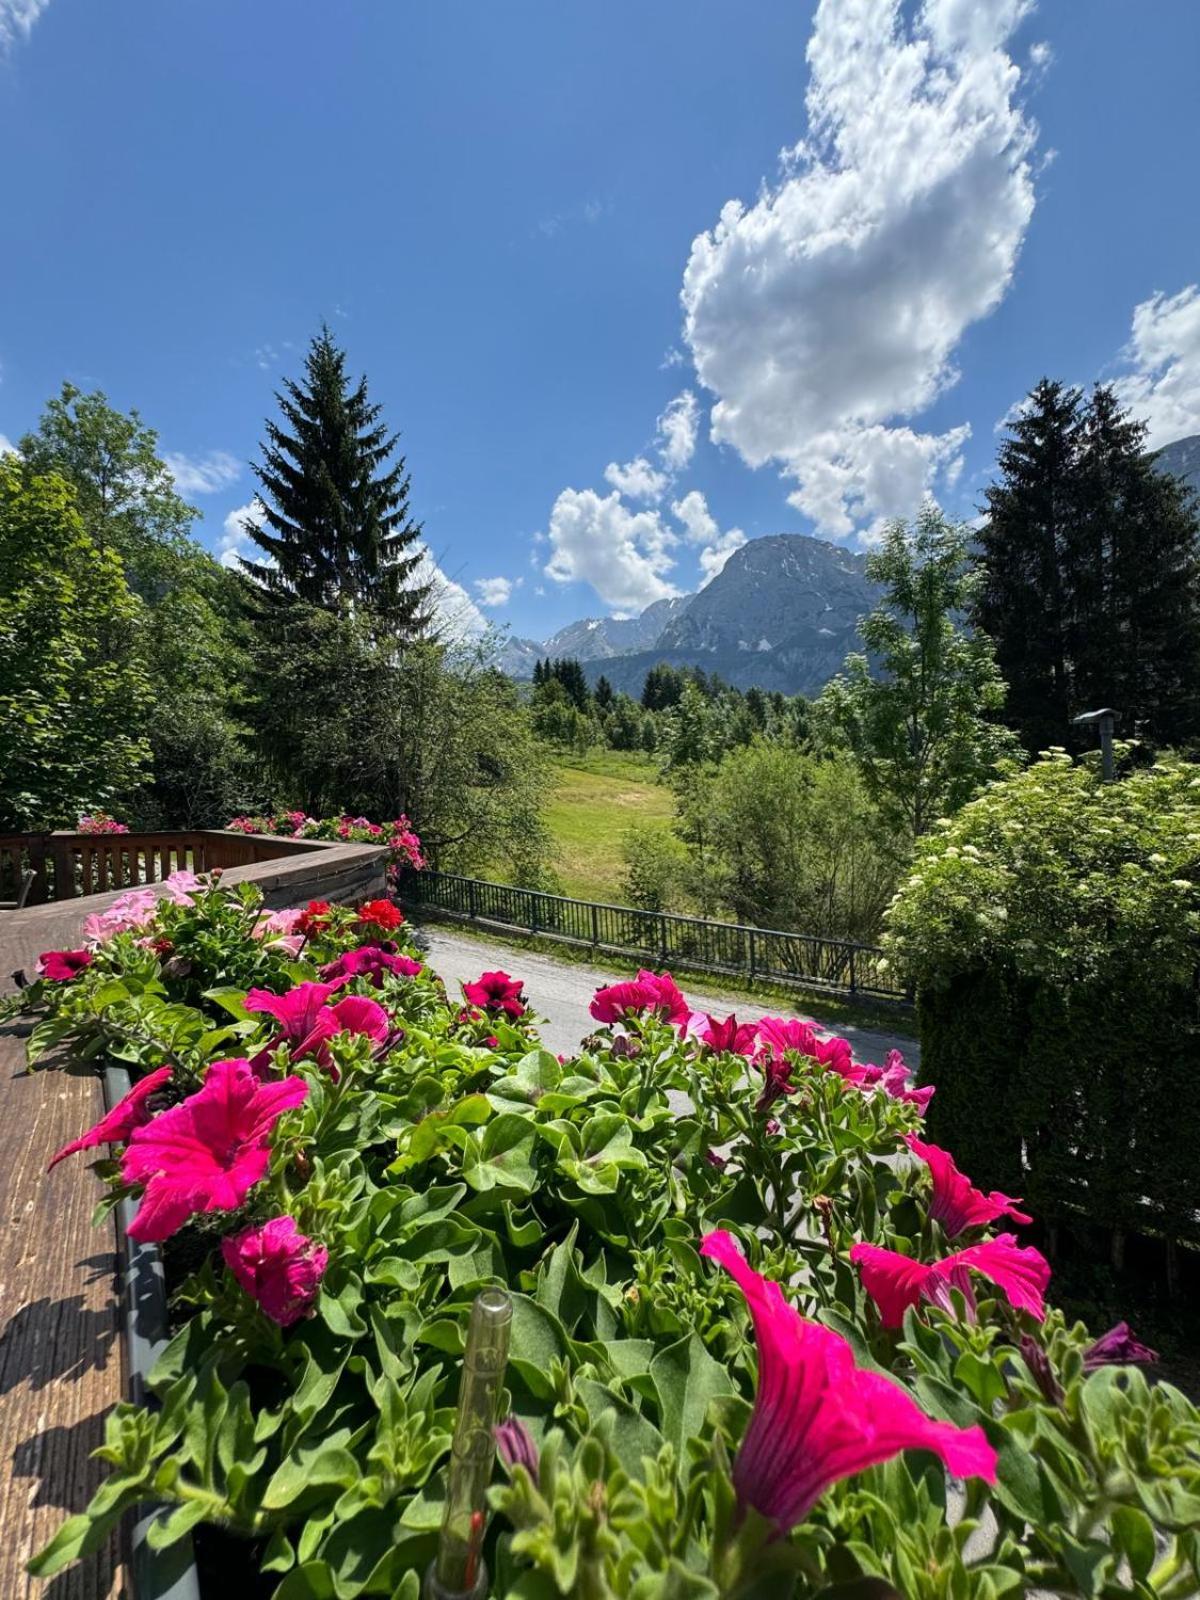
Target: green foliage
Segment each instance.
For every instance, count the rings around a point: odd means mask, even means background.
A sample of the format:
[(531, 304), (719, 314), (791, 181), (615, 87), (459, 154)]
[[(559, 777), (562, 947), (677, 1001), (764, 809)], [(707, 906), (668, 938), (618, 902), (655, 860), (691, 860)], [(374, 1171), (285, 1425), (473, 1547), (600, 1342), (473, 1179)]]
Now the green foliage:
[(887, 588), (883, 602), (858, 627), (868, 654), (849, 656), (844, 673), (827, 686), (817, 704), (818, 720), (830, 742), (844, 742), (858, 760), (871, 798), (894, 833), (917, 839), (940, 817), (958, 809), (1017, 747), (1010, 733), (991, 718), (1003, 707), (1005, 691), (988, 638), (964, 628), (958, 619), (970, 606), (978, 581), (969, 568), (967, 533), (947, 523), (935, 508), (924, 509), (911, 535), (901, 522), (890, 527), (880, 548), (868, 558), (868, 576)]
[(72, 825), (81, 812), (107, 803), (139, 782), (150, 754), (141, 733), (150, 703), (150, 686), (142, 661), (143, 609), (126, 584), (117, 552), (99, 547), (84, 529), (72, 487), (57, 475), (40, 473), (16, 456), (0, 457), (0, 830), (30, 830)]
[(1146, 449), (1146, 427), (1123, 412), (1111, 387), (1098, 386), (1086, 400), (1079, 389), (1043, 379), (1031, 392), (999, 450), (999, 480), (986, 491), (987, 518), (979, 533), (984, 581), (975, 599), (975, 619), (995, 639), (1000, 669), (1010, 685), (1008, 716), (1028, 749), (1079, 746), (1084, 737), (1071, 721), (1080, 712), (1111, 705), (1119, 710), (1129, 731), (1159, 744), (1180, 742), (1200, 732), (1200, 565), (1196, 496), (1185, 485), (1158, 471)]
[(48, 402), (36, 429), (19, 441), (20, 454), (37, 474), (57, 473), (75, 487), (77, 507), (85, 528), (97, 546), (117, 552), (131, 587), (143, 599), (155, 604), (177, 583), (179, 560), (208, 559), (187, 536), (197, 512), (177, 494), (171, 473), (159, 455), (157, 433), (145, 424), (136, 409), (124, 414), (114, 409), (100, 390), (87, 394), (65, 381), (59, 395)]
[[(1184, 1600), (1200, 1577), (1200, 1415), (1178, 1391), (1123, 1368), (1084, 1373), (1087, 1332), (1052, 1311), (1039, 1335), (1052, 1383), (1039, 1382), (1017, 1338), (1034, 1326), (986, 1294), (971, 1317), (924, 1305), (890, 1335), (867, 1308), (847, 1252), (863, 1239), (927, 1257), (945, 1245), (928, 1213), (927, 1178), (899, 1155), (918, 1115), (909, 1102), (858, 1090), (798, 1050), (789, 1057), (792, 1090), (763, 1116), (743, 1058), (698, 1046), (651, 1016), (598, 1030), (565, 1062), (539, 1049), (530, 1013), (515, 1021), (462, 1007), (427, 973), (354, 988), (385, 1004), (397, 1032), (373, 1055), (366, 1041), (339, 1034), (328, 1045), (335, 1073), (276, 1048), (272, 1067), (305, 1077), (308, 1098), (275, 1128), (268, 1171), (239, 1211), (195, 1218), (171, 1256), (178, 1329), (151, 1376), (154, 1408), (118, 1407), (100, 1453), (111, 1474), (86, 1512), (68, 1519), (32, 1568), (46, 1578), (102, 1542), (130, 1503), (157, 1503), (152, 1542), (167, 1546), (205, 1522), (247, 1539), (278, 1600), (416, 1596), (436, 1543), (463, 1335), (472, 1297), (484, 1284), (505, 1283), (515, 1305), (505, 1400), (540, 1446), (536, 1471), (497, 1472), (485, 1553), (496, 1600), (751, 1600), (899, 1594), (937, 1600), (1043, 1591), (1115, 1600)], [(755, 1513), (739, 1518), (730, 1471), (756, 1382), (742, 1297), (697, 1256), (696, 1241), (711, 1226), (737, 1227), (755, 1266), (851, 1342), (858, 1363), (889, 1374), (935, 1416), (984, 1429), (999, 1454), (995, 1489), (974, 1478), (952, 1518), (943, 1471), (915, 1452), (833, 1486), (792, 1534), (778, 1539)], [(191, 1090), (205, 1060), (258, 1051), (274, 1032), (240, 1005), (250, 983), (282, 991), (361, 938), (353, 911), (338, 909), (297, 958), (254, 936), (258, 897), (246, 887), (159, 908), (152, 932), (172, 943), (169, 958), (123, 933), (102, 946), (92, 967), (68, 984), (36, 983), (17, 1004), (41, 1017), (32, 1053), (58, 1043), (89, 1059), (114, 1051), (135, 1068), (176, 1061), (175, 1093)], [(282, 1214), (330, 1253), (312, 1313), (285, 1329), (270, 1321), (223, 1266), (219, 1237)], [(118, 1193), (117, 1164), (100, 1162), (97, 1173)]]
[(707, 794), (717, 892), (737, 920), (761, 926), (870, 942), (877, 937), (882, 914), (895, 888), (899, 852), (889, 844), (887, 824), (868, 798), (857, 765), (845, 755), (822, 760), (790, 744), (760, 739), (727, 755), (716, 770)]
[(306, 354), (303, 384), (287, 380), (278, 399), (283, 423), (267, 422), (262, 465), (255, 468), (263, 492), (259, 500), (263, 520), (248, 519), (244, 530), (264, 554), (264, 560), (241, 563), (255, 612), (264, 626), (278, 608), (297, 603), (335, 613), (357, 613), (390, 638), (406, 640), (421, 636), (428, 628), (430, 588), (418, 580), (420, 527), (410, 520), (408, 505), (410, 481), (403, 456), (388, 464), (399, 439), (379, 422), (382, 406), (369, 402), (365, 376), (353, 387), (345, 369), (345, 356), (324, 326)]
[(144, 601), (139, 647), (151, 688), (155, 715), (145, 721), (153, 765), (153, 780), (123, 797), (123, 809), (130, 820), (152, 828), (210, 826), (239, 807), (252, 783), (239, 714), (248, 667), (237, 580), (187, 535), (196, 513), (176, 492), (170, 471), (158, 454), (157, 436), (134, 411), (124, 415), (110, 406), (103, 392), (85, 394), (68, 384), (48, 405), (36, 430), (20, 442), (25, 457), (37, 470), (58, 472), (72, 484), (85, 529), (97, 545), (118, 555), (129, 585)]
[(659, 912), (677, 909), (681, 903), (688, 866), (686, 849), (676, 835), (659, 827), (642, 825), (628, 830), (623, 845), (625, 872), (620, 888), (621, 903), (652, 912)]
[[(1194, 1150), (1199, 1132), (1190, 1085), (1200, 1064), (1195, 993), (1200, 911), (1200, 769), (1172, 758), (1104, 784), (1093, 762), (1077, 765), (1060, 752), (986, 791), (920, 847), (914, 869), (889, 912), (887, 946), (902, 975), (919, 986), (924, 1069), (939, 1082), (929, 1121), (936, 1135), (962, 1153), (979, 1180), (1022, 1192), (1052, 1215), (1078, 1205), (1097, 1221), (1117, 1225), (1153, 1224), (1189, 1237), (1195, 1230)], [(1146, 1066), (1130, 1066), (1148, 1046)]]

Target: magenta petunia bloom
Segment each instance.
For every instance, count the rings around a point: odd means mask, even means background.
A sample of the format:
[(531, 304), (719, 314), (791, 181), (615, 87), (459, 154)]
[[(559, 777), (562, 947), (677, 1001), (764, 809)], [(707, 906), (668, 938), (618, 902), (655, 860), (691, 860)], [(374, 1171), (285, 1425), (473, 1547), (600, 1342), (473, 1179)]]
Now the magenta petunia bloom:
[(281, 997), (263, 989), (251, 989), (246, 995), (244, 1006), (248, 1012), (273, 1016), (280, 1026), (279, 1042), (285, 1042), (294, 1047), (309, 1037), (318, 1025), (318, 1018), (331, 998), (341, 987), (341, 983), (325, 983), (305, 982), (295, 986)]
[(705, 1013), (700, 1016), (695, 1032), (698, 1038), (715, 1052), (751, 1055), (756, 1047), (758, 1031), (757, 1025), (752, 1023), (738, 1023), (735, 1013), (722, 1020)]
[(303, 1078), (291, 1077), (264, 1085), (245, 1059), (212, 1062), (200, 1091), (132, 1131), (121, 1161), (123, 1182), (145, 1185), (141, 1203), (128, 1232), (134, 1238), (156, 1242), (168, 1238), (194, 1214), (236, 1208), (268, 1171), (270, 1133), (281, 1114), (304, 1101), (308, 1090)]
[(493, 1426), (493, 1432), (500, 1457), (510, 1473), (515, 1466), (523, 1466), (536, 1483), (538, 1476), (540, 1460), (537, 1446), (525, 1423), (513, 1413), (501, 1423)]
[(518, 1019), (527, 1011), (522, 992), (523, 985), (521, 980), (512, 978), (504, 971), (483, 972), (477, 980), (462, 985), (463, 994), (468, 1002), (492, 1014), (499, 1012), (514, 1020)]
[(751, 1269), (731, 1235), (721, 1229), (704, 1236), (700, 1253), (721, 1263), (739, 1284), (751, 1313), (758, 1351), (758, 1383), (753, 1411), (734, 1463), (733, 1480), (740, 1510), (752, 1508), (772, 1523), (778, 1537), (802, 1521), (827, 1487), (911, 1448), (934, 1452), (953, 1475), (995, 1481), (997, 1455), (978, 1424), (965, 1429), (928, 1417), (908, 1394), (888, 1378), (857, 1366), (850, 1346), (837, 1332), (802, 1317), (785, 1299), (779, 1287)]
[(382, 985), (384, 974), (389, 972), (399, 976), (414, 977), (422, 973), (421, 963), (409, 957), (394, 953), (376, 944), (367, 944), (343, 954), (321, 969), (321, 977), (327, 981), (343, 981), (356, 977), (364, 977), (377, 987)]
[(1114, 1365), (1153, 1364), (1159, 1359), (1157, 1353), (1140, 1343), (1132, 1333), (1127, 1322), (1121, 1321), (1094, 1342), (1083, 1354), (1084, 1371), (1090, 1373), (1102, 1366)]
[(755, 1110), (761, 1113), (767, 1111), (780, 1099), (795, 1092), (796, 1086), (790, 1083), (792, 1064), (789, 1059), (762, 1052), (757, 1059), (764, 1074), (764, 1085), (755, 1103)]
[(623, 1021), (630, 1012), (637, 1013), (650, 1012), (681, 1030), (686, 1030), (692, 1013), (687, 1001), (669, 973), (658, 974), (641, 968), (636, 979), (600, 988), (596, 992), (589, 1008), (591, 1016), (602, 1023), (614, 1024)]
[(47, 1172), (67, 1156), (104, 1143), (124, 1143), (135, 1129), (149, 1122), (154, 1115), (148, 1104), (151, 1097), (170, 1083), (174, 1070), (169, 1066), (164, 1066), (144, 1077), (90, 1130), (58, 1151), (48, 1165)]
[(299, 1232), (294, 1217), (282, 1216), (223, 1240), (221, 1248), (225, 1262), (245, 1292), (258, 1302), (265, 1315), (282, 1327), (289, 1327), (305, 1315), (314, 1303), (328, 1263), (328, 1252), (323, 1246)]
[(1051, 1275), (1050, 1265), (1036, 1248), (1019, 1246), (1013, 1234), (1002, 1234), (927, 1265), (887, 1248), (861, 1242), (852, 1247), (849, 1258), (860, 1267), (863, 1284), (879, 1309), (884, 1327), (900, 1328), (907, 1309), (924, 1299), (950, 1309), (949, 1289), (956, 1288), (972, 1301), (969, 1270), (974, 1270), (998, 1287), (1014, 1307), (1042, 1320), (1045, 1315), (1044, 1295)]
[(37, 976), (54, 982), (70, 981), (93, 963), (95, 957), (92, 952), (82, 948), (74, 950), (45, 951), (38, 957), (36, 969)]
[(911, 1152), (928, 1166), (932, 1180), (932, 1199), (928, 1214), (940, 1223), (951, 1239), (967, 1229), (987, 1225), (1006, 1215), (1022, 1225), (1032, 1223), (1032, 1217), (1016, 1209), (1021, 1202), (996, 1190), (986, 1194), (974, 1187), (957, 1166), (949, 1152), (935, 1145), (925, 1143), (914, 1135), (908, 1135), (906, 1141)]
[(846, 1077), (853, 1068), (851, 1047), (848, 1041), (837, 1036), (822, 1040), (811, 1025), (803, 1020), (791, 1018), (765, 1018), (757, 1025), (760, 1053), (780, 1059), (787, 1053), (795, 1053), (814, 1060)]

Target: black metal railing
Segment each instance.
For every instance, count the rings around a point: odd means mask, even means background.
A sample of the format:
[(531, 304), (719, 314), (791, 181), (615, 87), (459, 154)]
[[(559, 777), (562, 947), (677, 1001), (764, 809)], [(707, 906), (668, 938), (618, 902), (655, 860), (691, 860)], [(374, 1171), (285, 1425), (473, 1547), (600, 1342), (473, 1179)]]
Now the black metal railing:
[(577, 900), (552, 894), (424, 869), (404, 872), (399, 891), (409, 902), (433, 906), (457, 919), (487, 923), (616, 954), (640, 957), (659, 966), (674, 965), (783, 984), (793, 984), (908, 1004), (911, 996), (891, 977), (881, 948), (848, 941)]

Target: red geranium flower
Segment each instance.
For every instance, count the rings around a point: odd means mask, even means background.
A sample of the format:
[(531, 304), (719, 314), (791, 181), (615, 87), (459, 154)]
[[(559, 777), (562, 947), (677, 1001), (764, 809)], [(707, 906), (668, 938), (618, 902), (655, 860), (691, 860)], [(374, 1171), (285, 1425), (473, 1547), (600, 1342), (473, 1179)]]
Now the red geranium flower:
[(309, 938), (320, 932), (329, 922), (332, 909), (330, 902), (321, 900), (311, 900), (295, 922), (296, 931)]
[(372, 925), (386, 932), (396, 931), (404, 922), (405, 918), (400, 908), (388, 899), (377, 899), (363, 903), (358, 914), (360, 923)]

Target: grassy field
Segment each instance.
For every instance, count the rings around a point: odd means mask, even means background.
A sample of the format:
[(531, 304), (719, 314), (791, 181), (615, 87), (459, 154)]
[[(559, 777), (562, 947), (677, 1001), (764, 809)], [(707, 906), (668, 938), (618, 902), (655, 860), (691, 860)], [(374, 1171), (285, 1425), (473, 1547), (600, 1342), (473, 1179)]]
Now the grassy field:
[(621, 845), (626, 832), (635, 825), (652, 824), (667, 828), (673, 813), (671, 792), (656, 782), (657, 766), (650, 758), (636, 754), (606, 750), (590, 752), (586, 757), (557, 756), (554, 762), (554, 789), (546, 811), (546, 820), (556, 845), (555, 866), (565, 895), (586, 900), (619, 901), (624, 865)]

